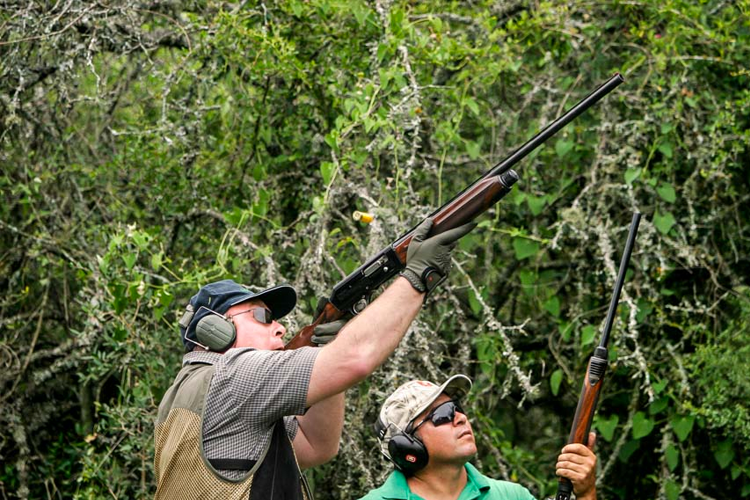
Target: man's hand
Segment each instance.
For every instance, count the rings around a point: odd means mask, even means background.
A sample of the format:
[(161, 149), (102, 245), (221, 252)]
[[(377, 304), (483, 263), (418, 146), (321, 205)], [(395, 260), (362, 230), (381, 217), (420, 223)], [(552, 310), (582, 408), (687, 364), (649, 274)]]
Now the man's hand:
[[(341, 319), (327, 323), (320, 324), (314, 327), (313, 334), (311, 337), (311, 341), (317, 346), (323, 346), (334, 340), (339, 332), (351, 318), (351, 314), (347, 314)], [(329, 301), (325, 298), (319, 299), (314, 318), (318, 318)]]
[(433, 224), (433, 219), (427, 218), (415, 230), (407, 251), (406, 267), (401, 275), (406, 278), (413, 287), (420, 292), (430, 292), (447, 277), (451, 267), (451, 254), (459, 239), (476, 227), (476, 223), (469, 223), (428, 238), (427, 235)]
[(556, 465), (556, 475), (568, 478), (572, 482), (575, 495), (578, 500), (596, 500), (596, 468), (597, 458), (593, 451), (596, 440), (596, 433), (589, 432), (588, 447), (581, 444), (568, 444), (563, 448)]

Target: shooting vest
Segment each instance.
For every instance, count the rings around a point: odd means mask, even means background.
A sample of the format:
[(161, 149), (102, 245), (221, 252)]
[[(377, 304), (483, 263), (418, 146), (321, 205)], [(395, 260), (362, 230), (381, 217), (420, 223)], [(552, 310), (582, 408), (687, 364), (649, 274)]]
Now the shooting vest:
[[(301, 473), (282, 419), (276, 422), (270, 444), (257, 461), (237, 459), (207, 459), (204, 452), (202, 434), (203, 414), (207, 392), (214, 372), (214, 365), (199, 363), (185, 365), (166, 394), (159, 409), (155, 433), (155, 469), (157, 480), (156, 500), (248, 499), (253, 500), (313, 500)], [(215, 469), (247, 470), (247, 475), (238, 480), (224, 479)]]

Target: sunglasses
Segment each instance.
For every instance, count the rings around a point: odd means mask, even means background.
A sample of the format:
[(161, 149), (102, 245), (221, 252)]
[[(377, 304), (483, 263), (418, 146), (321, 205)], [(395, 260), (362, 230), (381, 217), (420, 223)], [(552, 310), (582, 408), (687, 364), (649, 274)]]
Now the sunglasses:
[(263, 307), (258, 306), (226, 317), (231, 320), (231, 319), (236, 316), (244, 314), (252, 311), (254, 319), (263, 324), (271, 324), (274, 319), (271, 310)]
[(430, 420), (435, 427), (454, 422), (456, 411), (465, 415), (464, 411), (458, 402), (451, 400), (438, 405), (410, 432), (413, 434), (424, 424)]

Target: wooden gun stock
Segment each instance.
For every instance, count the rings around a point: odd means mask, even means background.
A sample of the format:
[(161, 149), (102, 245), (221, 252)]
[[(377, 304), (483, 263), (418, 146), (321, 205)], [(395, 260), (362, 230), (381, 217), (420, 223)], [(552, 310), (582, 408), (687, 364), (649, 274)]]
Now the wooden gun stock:
[(593, 355), (589, 362), (582, 388), (568, 441), (568, 444), (573, 443), (580, 443), (588, 446), (588, 438), (592, 422), (602, 385), (603, 377), (607, 367), (607, 360)]
[[(437, 235), (472, 221), (490, 208), (507, 194), (519, 179), (518, 175), (513, 169), (500, 175), (482, 179), (431, 215), (433, 219), (433, 225), (427, 236)], [(408, 247), (412, 239), (415, 227), (414, 227), (392, 245), (400, 262), (405, 266)]]

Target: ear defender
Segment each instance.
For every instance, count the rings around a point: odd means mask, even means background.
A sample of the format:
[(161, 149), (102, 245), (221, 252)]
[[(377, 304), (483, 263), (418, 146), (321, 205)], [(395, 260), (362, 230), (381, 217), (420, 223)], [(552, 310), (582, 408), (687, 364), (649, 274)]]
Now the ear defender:
[(236, 330), (234, 324), (223, 316), (216, 314), (209, 314), (203, 318), (197, 323), (195, 331), (198, 341), (211, 351), (222, 352), (229, 348), (234, 342), (236, 338)]
[(427, 450), (423, 443), (417, 438), (404, 433), (400, 433), (393, 436), (388, 443), (388, 449), (391, 456), (391, 459), (398, 469), (407, 474), (413, 474), (426, 466), (429, 458)]

